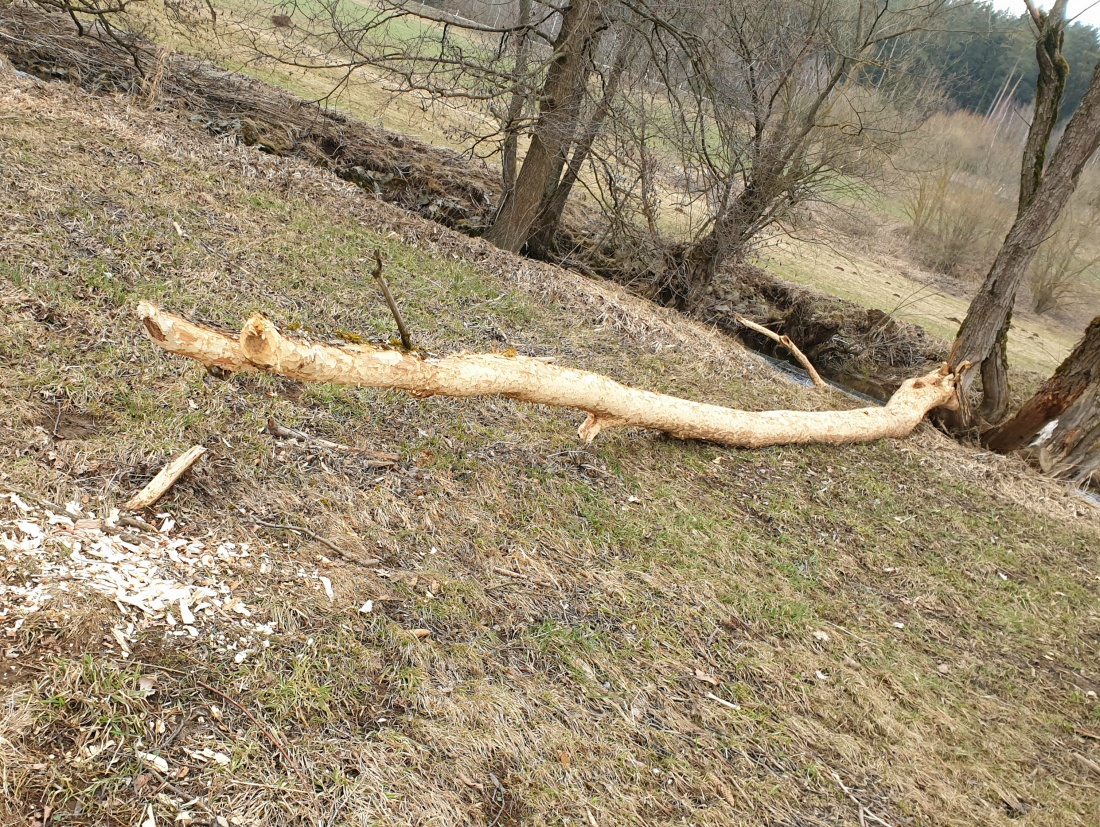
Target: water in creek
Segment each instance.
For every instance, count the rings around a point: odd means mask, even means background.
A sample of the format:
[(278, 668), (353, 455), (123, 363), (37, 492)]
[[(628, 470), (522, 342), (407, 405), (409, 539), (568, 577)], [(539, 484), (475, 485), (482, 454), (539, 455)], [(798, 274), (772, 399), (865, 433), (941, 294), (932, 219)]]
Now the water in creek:
[[(796, 384), (809, 388), (813, 388), (813, 383), (809, 376), (801, 367), (788, 362), (754, 350), (747, 350), (751, 355), (770, 365), (786, 378)], [(885, 404), (880, 400), (830, 380), (824, 379), (829, 386), (854, 399), (862, 401), (877, 407), (881, 407)]]

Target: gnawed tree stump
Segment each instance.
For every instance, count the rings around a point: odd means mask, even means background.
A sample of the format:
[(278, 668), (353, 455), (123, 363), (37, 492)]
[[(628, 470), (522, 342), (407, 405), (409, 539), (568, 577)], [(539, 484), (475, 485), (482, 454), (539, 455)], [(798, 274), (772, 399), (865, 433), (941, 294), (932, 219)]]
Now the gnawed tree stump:
[(955, 378), (945, 367), (925, 376), (907, 380), (884, 407), (839, 411), (777, 411), (749, 412), (695, 402), (625, 386), (605, 376), (549, 364), (539, 359), (507, 354), (474, 354), (424, 359), (419, 354), (359, 345), (336, 346), (299, 341), (282, 336), (272, 324), (258, 314), (248, 320), (237, 339), (142, 302), (138, 309), (150, 338), (163, 350), (191, 358), (218, 372), (263, 371), (303, 381), (403, 390), (419, 398), (437, 395), (463, 398), (496, 395), (529, 403), (574, 408), (589, 414), (578, 433), (589, 442), (605, 427), (630, 426), (660, 430), (677, 437), (701, 439), (732, 446), (756, 447), (795, 443), (847, 443), (908, 436), (932, 408), (956, 405)]
[(1089, 324), (1081, 341), (1036, 394), (1023, 405), (1014, 417), (982, 434), (982, 444), (990, 450), (1007, 453), (1024, 448), (1044, 430), (1048, 431), (1037, 446), (1036, 457), (1041, 468), (1051, 475), (1082, 482), (1100, 470), (1100, 315)]

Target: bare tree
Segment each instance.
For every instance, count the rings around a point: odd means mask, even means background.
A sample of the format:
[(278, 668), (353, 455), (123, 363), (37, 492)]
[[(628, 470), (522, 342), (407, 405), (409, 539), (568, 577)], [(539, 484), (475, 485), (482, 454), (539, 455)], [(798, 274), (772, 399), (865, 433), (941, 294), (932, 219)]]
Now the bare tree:
[(1100, 264), (1100, 255), (1087, 252), (1087, 246), (1100, 222), (1100, 201), (1094, 204), (1087, 204), (1077, 209), (1071, 204), (1046, 240), (1040, 245), (1028, 273), (1032, 308), (1035, 313), (1045, 314), (1074, 304), (1085, 273)]
[(663, 98), (648, 120), (662, 129), (660, 139), (683, 174), (684, 202), (696, 213), (701, 202), (705, 219), (672, 254), (663, 299), (682, 308), (697, 304), (725, 261), (743, 255), (763, 230), (789, 215), (794, 207), (842, 181), (860, 177), (874, 166), (873, 157), (892, 150), (901, 134), (917, 125), (926, 83), (911, 83), (896, 70), (906, 53), (905, 42), (933, 21), (945, 5), (941, 0), (897, 6), (865, 0), (783, 0), (763, 5), (745, 0), (703, 0), (678, 8), (655, 29), (648, 44), (653, 56), (648, 75), (658, 79)]
[(519, 0), (517, 23), (519, 30), (512, 37), (515, 43), (512, 70), (514, 85), (508, 98), (503, 116), (498, 114), (498, 118), (503, 123), (501, 147), (501, 160), (503, 188), (506, 195), (514, 189), (517, 175), (519, 143), (522, 119), (529, 106), (531, 90), (525, 81), (528, 75), (531, 47), (532, 0)]
[(130, 13), (135, 6), (139, 6), (144, 0), (30, 0), (37, 6), (47, 11), (62, 13), (70, 18), (78, 34), (82, 37), (89, 37), (121, 49), (129, 55), (139, 76), (144, 76), (146, 58), (150, 57), (146, 46), (138, 36), (140, 32), (135, 27), (136, 20)]
[[(470, 18), (408, 0), (384, 0), (371, 7), (345, 0), (311, 1), (278, 6), (291, 12), (276, 38), (252, 34), (252, 46), (256, 53), (299, 68), (341, 70), (345, 80), (360, 69), (380, 73), (394, 93), (416, 93), (431, 101), (460, 100), (471, 124), (464, 137), (475, 152), (501, 157), (502, 197), (486, 237), (501, 248), (518, 251), (537, 233), (549, 247), (562, 211), (597, 132), (602, 126), (623, 68), (615, 69), (619, 40), (616, 27), (625, 10), (616, 0), (573, 0), (561, 6), (530, 0)], [(520, 151), (526, 138), (529, 143), (521, 164)]]
[(553, 53), (539, 99), (539, 113), (531, 132), (530, 145), (513, 188), (506, 193), (494, 222), (486, 234), (487, 239), (502, 249), (519, 252), (531, 237), (541, 216), (545, 215), (562, 182), (562, 174), (574, 148), (579, 150), (583, 142), (583, 108), (600, 33), (608, 28), (609, 20), (599, 0), (572, 0), (562, 13), (561, 28), (553, 44)]
[[(967, 405), (946, 420), (953, 427), (967, 427), (978, 423), (979, 416), (992, 423), (1003, 419), (1009, 407), (1006, 348), (1012, 310), (1021, 283), (1041, 243), (1047, 238), (1075, 189), (1083, 169), (1100, 145), (1100, 64), (1096, 68), (1082, 102), (1069, 121), (1048, 163), (1047, 155), (1069, 69), (1061, 50), (1065, 25), (1066, 0), (1056, 0), (1049, 14), (1040, 10), (1029, 0), (1025, 0), (1037, 32), (1036, 55), (1039, 69), (1035, 105), (1021, 167), (1019, 206), (1014, 222), (978, 294), (972, 302), (951, 350), (950, 363), (957, 366), (967, 362), (979, 369), (982, 380), (982, 401), (978, 408)], [(965, 400), (976, 376), (972, 369), (961, 379), (960, 394)]]

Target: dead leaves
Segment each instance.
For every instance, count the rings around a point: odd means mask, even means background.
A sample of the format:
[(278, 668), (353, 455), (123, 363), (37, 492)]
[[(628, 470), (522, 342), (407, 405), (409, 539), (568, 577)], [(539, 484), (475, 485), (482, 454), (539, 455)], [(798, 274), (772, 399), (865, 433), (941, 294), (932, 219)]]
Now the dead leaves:
[(706, 673), (698, 668), (694, 668), (694, 677), (698, 680), (709, 684), (715, 687), (719, 686), (719, 680), (713, 676)]

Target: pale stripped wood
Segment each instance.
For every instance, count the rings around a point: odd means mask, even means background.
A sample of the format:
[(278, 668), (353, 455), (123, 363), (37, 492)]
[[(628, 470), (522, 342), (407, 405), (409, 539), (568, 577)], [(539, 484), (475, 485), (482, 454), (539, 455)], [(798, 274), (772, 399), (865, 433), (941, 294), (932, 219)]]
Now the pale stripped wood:
[(175, 483), (207, 450), (203, 445), (196, 445), (169, 463), (139, 492), (124, 505), (126, 509), (136, 511), (141, 510), (157, 502)]
[(299, 380), (402, 390), (420, 398), (437, 395), (465, 398), (494, 394), (529, 403), (575, 408), (589, 414), (578, 433), (589, 442), (603, 429), (616, 426), (651, 428), (682, 438), (695, 438), (733, 446), (755, 447), (795, 443), (846, 443), (909, 435), (932, 408), (956, 405), (955, 378), (945, 367), (924, 376), (907, 380), (884, 407), (839, 411), (777, 411), (749, 412), (686, 400), (625, 386), (605, 376), (550, 364), (534, 358), (501, 354), (474, 354), (425, 359), (416, 354), (359, 345), (336, 346), (298, 341), (282, 336), (271, 323), (258, 314), (247, 321), (238, 339), (194, 323), (144, 302), (138, 307), (148, 334), (160, 348), (226, 371), (264, 371)]
[(735, 319), (739, 324), (768, 337), (788, 349), (806, 371), (815, 388), (822, 389), (826, 388), (827, 384), (821, 377), (810, 361), (788, 336), (779, 334), (738, 314)]

